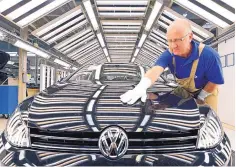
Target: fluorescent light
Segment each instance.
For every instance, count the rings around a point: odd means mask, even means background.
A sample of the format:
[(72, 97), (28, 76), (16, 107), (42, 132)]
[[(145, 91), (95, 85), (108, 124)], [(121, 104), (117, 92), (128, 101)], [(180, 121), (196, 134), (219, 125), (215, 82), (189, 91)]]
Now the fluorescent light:
[[(64, 27), (68, 27), (72, 25), (78, 21), (86, 17), (84, 17), (84, 15), (79, 16), (81, 17), (77, 17), (68, 23), (62, 26), (60, 26), (58, 25), (62, 25), (65, 22), (69, 20), (74, 17), (80, 13), (81, 13), (81, 9), (77, 7), (78, 8), (73, 9), (73, 12), (70, 11), (66, 13), (58, 18), (55, 18), (57, 19), (51, 21), (42, 27), (41, 27), (35, 31), (37, 36), (40, 36), (57, 27), (59, 26), (60, 27), (57, 29), (57, 33), (61, 31), (61, 29), (66, 28)], [(54, 31), (53, 31), (54, 33), (56, 32)]]
[(145, 11), (146, 9), (146, 7), (134, 7), (128, 6), (130, 7), (126, 6), (128, 7), (118, 7), (112, 6), (114, 7), (98, 7), (98, 10), (101, 11)]
[(126, 50), (133, 50), (134, 48), (135, 47), (130, 48), (129, 46), (129, 48), (121, 47), (109, 48), (111, 47), (107, 48), (110, 50), (123, 50), (121, 49)]
[(222, 1), (228, 5), (234, 8), (236, 8), (236, 4), (233, 2), (232, 4), (232, 0), (220, 0)]
[(15, 5), (21, 1), (23, 0), (3, 0), (1, 1), (0, 2), (0, 7), (1, 5), (0, 9), (0, 13), (1, 13), (6, 10)]
[(139, 29), (142, 27), (138, 26), (130, 26), (128, 25), (124, 26), (126, 25), (121, 26), (111, 25), (103, 25), (103, 29)]
[(121, 43), (123, 44), (108, 44), (109, 47), (125, 47), (129, 46), (130, 47), (134, 47), (136, 45), (134, 44), (125, 44)]
[(142, 20), (131, 20), (133, 21), (127, 20), (101, 20), (101, 24), (104, 25), (126, 25), (124, 26), (133, 25), (140, 25), (141, 26), (143, 22)]
[(55, 31), (50, 32), (46, 35), (42, 37), (43, 40), (47, 40), (51, 37), (59, 33), (60, 32), (62, 32), (64, 30), (68, 30), (69, 26), (70, 28), (71, 26), (85, 18), (85, 17), (86, 16), (82, 15), (78, 17), (77, 17), (69, 22), (61, 26), (58, 26), (60, 27), (54, 30)]
[[(40, 36), (57, 27), (67, 21), (74, 17), (82, 12), (80, 8), (78, 7), (75, 8), (64, 14), (53, 20), (41, 27), (33, 32), (33, 35), (35, 31), (35, 34), (38, 36)], [(76, 20), (75, 18), (74, 20)]]
[(8, 61), (7, 64), (12, 65), (15, 63), (12, 61)]
[(92, 45), (96, 44), (97, 42), (97, 40), (94, 40), (81, 47), (69, 54), (68, 53), (68, 57), (71, 57), (85, 49), (91, 46)]
[(93, 27), (95, 31), (98, 30), (99, 27), (94, 13), (90, 0), (88, 0), (82, 3), (84, 4), (86, 10), (91, 22)]
[(62, 68), (69, 69), (71, 67), (65, 67), (65, 66)]
[(166, 29), (168, 28), (168, 25), (167, 25), (161, 21), (157, 21), (159, 22), (157, 23)]
[(106, 48), (103, 49), (103, 50), (106, 56), (108, 56), (108, 52)]
[(86, 25), (86, 20), (83, 21), (78, 24), (77, 24), (74, 26), (68, 29), (67, 29), (58, 35), (57, 35), (49, 40), (47, 42), (51, 44), (52, 43), (57, 40), (63, 37), (71, 32), (84, 25), (85, 23)]
[(135, 58), (134, 59), (133, 57), (131, 62), (134, 62)]
[(76, 57), (81, 57), (88, 54), (88, 53), (97, 48), (101, 46), (97, 43), (93, 44), (95, 45), (89, 45), (91, 46), (87, 47), (78, 54), (73, 55), (72, 58), (76, 58), (74, 57), (78, 58)]
[(177, 2), (183, 6), (189, 9), (194, 9), (194, 12), (203, 17), (212, 22), (220, 27), (225, 28), (229, 26), (229, 24), (228, 24), (217, 17), (208, 12), (196, 5), (187, 0), (176, 0), (176, 2)]
[[(25, 13), (26, 13), (36, 7), (45, 2), (47, 0), (40, 0), (38, 1), (31, 1), (20, 7), (15, 10), (7, 15), (6, 17), (11, 19), (12, 20), (16, 19), (17, 18)], [(13, 0), (9, 0), (11, 1)]]
[(136, 33), (140, 31), (141, 30), (124, 30), (120, 29), (122, 30), (116, 29), (105, 29), (102, 31), (107, 32), (132, 32)]
[(140, 49), (138, 47), (135, 51), (134, 56), (135, 57), (136, 57)]
[(138, 0), (140, 1), (135, 0), (131, 1), (133, 0), (115, 0), (117, 1), (113, 0), (114, 1), (108, 0), (98, 0), (96, 1), (97, 5), (146, 5), (148, 4), (148, 0)]
[(54, 1), (34, 12), (18, 22), (16, 23), (19, 25), (23, 27), (33, 22), (41, 17), (42, 17), (52, 11), (63, 5), (68, 2), (72, 0), (56, 0), (58, 1)]
[(103, 38), (101, 33), (98, 33), (97, 36), (100, 43), (103, 48), (105, 45)]
[(68, 45), (69, 44), (73, 41), (79, 38), (89, 32), (91, 32), (91, 28), (89, 28), (87, 29), (82, 31), (72, 36), (64, 41), (60, 43), (55, 46), (53, 46), (57, 49), (59, 49), (63, 47)]
[(55, 59), (54, 62), (61, 65), (66, 67), (70, 67), (71, 66), (67, 63), (59, 59)]
[(142, 36), (139, 42), (138, 47), (141, 47), (143, 44), (147, 36), (146, 34), (142, 34)]
[(109, 37), (120, 38), (127, 38), (125, 37), (130, 38), (136, 38), (139, 36), (136, 34), (105, 34), (105, 37)]
[(78, 39), (80, 40), (77, 40), (69, 44), (65, 47), (59, 50), (62, 52), (66, 54), (77, 47), (80, 46), (90, 40), (94, 38), (95, 37), (92, 32), (88, 34), (87, 34), (81, 38)]
[(162, 6), (162, 4), (157, 1), (156, 1), (151, 13), (149, 18), (148, 19), (145, 29), (147, 31), (149, 31), (154, 21), (157, 16), (157, 15), (159, 12)]
[[(210, 36), (208, 34), (204, 32), (204, 29), (202, 30), (198, 28), (194, 27), (196, 26), (191, 25), (192, 30), (198, 34), (199, 34), (205, 38), (208, 38)], [(171, 18), (175, 20), (179, 18), (179, 17), (172, 13), (166, 10), (165, 9), (163, 13)], [(156, 31), (155, 33), (157, 33)], [(166, 37), (165, 38), (166, 40)]]
[(99, 15), (104, 16), (111, 16), (118, 17), (116, 16), (123, 17), (132, 17), (139, 16), (143, 16), (146, 14), (143, 12), (134, 12), (136, 13), (132, 12), (134, 13), (130, 12), (119, 12), (115, 13), (111, 12), (100, 12)]
[(116, 51), (110, 51), (110, 54), (114, 53), (117, 54), (130, 53), (132, 53), (132, 51), (118, 50)]
[(157, 34), (163, 38), (166, 39), (166, 36), (162, 33), (160, 31), (154, 30), (152, 31)]
[(212, 10), (216, 12), (217, 13), (218, 13), (223, 16), (229, 20), (233, 22), (235, 22), (235, 14), (230, 12), (230, 11), (224, 8), (211, 0), (204, 1), (204, 2), (201, 0), (197, 0), (198, 2)]
[(42, 51), (37, 48), (26, 43), (19, 40), (18, 40), (13, 44), (16, 46), (30, 52), (35, 53), (35, 54), (47, 59), (51, 57), (46, 53)]
[(112, 62), (111, 61), (110, 57), (107, 57), (108, 62)]

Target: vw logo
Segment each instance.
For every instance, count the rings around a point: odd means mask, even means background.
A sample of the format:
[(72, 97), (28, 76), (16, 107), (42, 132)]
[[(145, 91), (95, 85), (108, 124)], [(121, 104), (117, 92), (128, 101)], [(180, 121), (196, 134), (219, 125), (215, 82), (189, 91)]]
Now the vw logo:
[(126, 152), (128, 148), (128, 138), (124, 130), (121, 128), (117, 126), (110, 126), (103, 130), (99, 138), (99, 142), (98, 144), (101, 152), (104, 156), (105, 157), (110, 160), (117, 160), (123, 156)]

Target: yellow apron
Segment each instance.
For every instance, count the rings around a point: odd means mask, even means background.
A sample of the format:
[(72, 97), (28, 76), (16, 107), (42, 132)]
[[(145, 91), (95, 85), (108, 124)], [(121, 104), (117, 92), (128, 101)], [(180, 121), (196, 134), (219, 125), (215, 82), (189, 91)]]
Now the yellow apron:
[[(200, 89), (197, 89), (195, 86), (195, 81), (194, 81), (196, 70), (198, 65), (199, 57), (198, 59), (194, 60), (191, 71), (190, 76), (187, 78), (179, 79), (175, 76), (176, 78), (176, 80), (179, 85), (179, 87), (174, 90), (173, 93), (185, 99), (188, 99), (193, 97), (195, 92), (200, 92)], [(204, 102), (210, 106), (215, 112), (217, 112), (218, 94), (218, 88), (212, 92), (212, 94), (205, 98)], [(199, 56), (200, 58), (203, 49), (205, 45), (201, 43), (199, 45)], [(175, 57), (173, 55), (173, 61), (174, 69), (176, 69)], [(177, 74), (173, 74), (175, 75)]]

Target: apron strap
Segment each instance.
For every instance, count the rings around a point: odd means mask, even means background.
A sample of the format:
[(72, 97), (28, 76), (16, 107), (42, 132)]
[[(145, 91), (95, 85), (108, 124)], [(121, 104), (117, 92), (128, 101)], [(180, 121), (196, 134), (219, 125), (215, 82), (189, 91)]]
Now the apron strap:
[(203, 50), (205, 46), (205, 44), (200, 43), (199, 46), (198, 50), (199, 54), (199, 58), (194, 61), (192, 67), (191, 72), (189, 77), (192, 78), (196, 77), (195, 76), (195, 75), (197, 68), (199, 60), (200, 57)]

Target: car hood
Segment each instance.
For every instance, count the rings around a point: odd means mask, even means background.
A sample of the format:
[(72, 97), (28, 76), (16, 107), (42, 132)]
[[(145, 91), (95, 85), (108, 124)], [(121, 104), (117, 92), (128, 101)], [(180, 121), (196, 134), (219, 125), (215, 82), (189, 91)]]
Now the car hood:
[[(87, 81), (81, 81), (80, 83), (72, 82), (57, 83), (41, 92), (34, 98), (28, 111), (28, 126), (46, 130), (98, 132), (110, 125), (117, 125), (129, 132), (181, 131), (196, 129), (199, 129), (200, 119), (198, 107), (193, 99), (188, 100), (184, 100), (171, 94), (164, 98), (164, 100), (158, 104), (158, 102), (149, 100), (145, 103), (138, 102), (131, 106), (124, 104), (120, 101), (120, 96), (127, 91), (134, 88), (135, 84), (130, 82), (126, 86), (124, 84), (98, 84)], [(154, 92), (165, 93), (170, 90), (168, 86), (162, 85), (156, 85), (155, 88), (149, 89)]]

